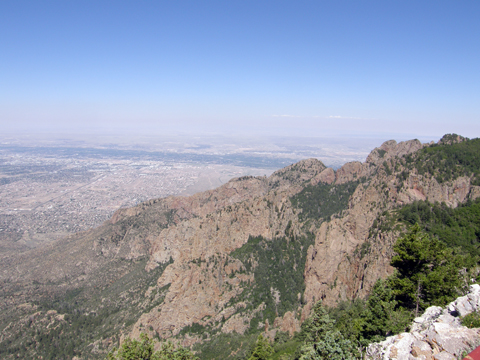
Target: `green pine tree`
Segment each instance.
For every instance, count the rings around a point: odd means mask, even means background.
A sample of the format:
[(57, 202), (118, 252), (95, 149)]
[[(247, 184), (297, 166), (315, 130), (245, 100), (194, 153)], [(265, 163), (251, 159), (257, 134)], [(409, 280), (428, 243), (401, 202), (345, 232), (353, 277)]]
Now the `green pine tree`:
[(107, 360), (150, 360), (157, 359), (154, 354), (154, 345), (152, 339), (149, 338), (147, 334), (141, 333), (140, 336), (140, 341), (133, 339), (128, 338), (124, 341), (122, 345), (118, 351), (115, 349), (107, 355)]
[(346, 360), (355, 359), (356, 349), (355, 345), (352, 341), (345, 339), (341, 332), (335, 329), (335, 320), (331, 319), (328, 314), (326, 308), (322, 306), (321, 300), (315, 304), (309, 317), (302, 325), (301, 335), (304, 339), (305, 343), (300, 350), (300, 360), (314, 360), (329, 359), (337, 360), (344, 359)]
[(249, 359), (250, 360), (266, 360), (271, 356), (272, 356), (274, 352), (273, 349), (270, 345), (269, 341), (261, 335), (259, 335), (253, 352)]
[(324, 337), (327, 332), (334, 330), (335, 320), (331, 319), (321, 301), (319, 301), (313, 306), (311, 314), (304, 322), (301, 327), (302, 328), (300, 336), (306, 343), (311, 343), (315, 342)]
[(346, 340), (339, 331), (327, 331), (324, 335), (322, 339), (314, 343), (308, 344), (302, 347), (302, 354), (299, 360), (352, 360), (356, 359), (356, 349), (354, 345), (350, 340)]
[(444, 305), (459, 295), (459, 291), (462, 287), (462, 279), (460, 272), (466, 260), (463, 256), (455, 253), (453, 249), (448, 248), (443, 242), (421, 231), (419, 225), (415, 224), (404, 237), (398, 239), (393, 249), (396, 254), (391, 261), (391, 265), (395, 267), (396, 271), (389, 279), (389, 283), (400, 306), (415, 310), (417, 315), (420, 310), (432, 305)]
[(410, 313), (402, 308), (397, 308), (398, 303), (395, 299), (392, 289), (388, 286), (386, 281), (378, 279), (373, 288), (366, 303), (366, 308), (362, 315), (362, 328), (363, 326), (362, 336), (370, 341), (381, 341), (387, 336), (405, 331), (411, 320)]
[(128, 338), (124, 341), (120, 349), (113, 349), (107, 356), (107, 360), (198, 360), (198, 358), (190, 351), (182, 347), (175, 347), (172, 342), (163, 343), (160, 351), (154, 352), (154, 341), (144, 333), (140, 333), (140, 341)]

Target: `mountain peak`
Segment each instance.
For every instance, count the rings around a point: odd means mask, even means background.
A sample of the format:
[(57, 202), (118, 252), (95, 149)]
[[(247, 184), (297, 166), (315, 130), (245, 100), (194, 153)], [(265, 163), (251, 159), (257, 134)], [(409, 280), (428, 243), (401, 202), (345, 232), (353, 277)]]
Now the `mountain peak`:
[(462, 142), (470, 139), (467, 138), (453, 133), (454, 134), (446, 134), (439, 140), (438, 144), (441, 145), (450, 145)]
[(412, 153), (417, 151), (426, 145), (416, 139), (405, 141), (398, 143), (394, 140), (389, 140), (384, 142), (381, 146), (374, 149), (367, 157), (366, 162), (373, 165), (379, 165), (384, 161), (397, 156), (400, 157), (404, 155)]

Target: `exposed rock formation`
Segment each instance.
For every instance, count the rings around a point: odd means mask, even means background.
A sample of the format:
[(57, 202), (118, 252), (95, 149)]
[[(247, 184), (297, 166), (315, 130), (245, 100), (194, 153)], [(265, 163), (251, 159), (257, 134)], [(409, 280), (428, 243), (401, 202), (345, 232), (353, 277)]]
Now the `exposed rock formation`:
[(455, 360), (463, 354), (471, 351), (480, 344), (480, 328), (470, 329), (460, 324), (459, 316), (464, 316), (474, 311), (480, 311), (480, 285), (476, 284), (470, 287), (470, 292), (465, 296), (459, 298), (448, 305), (445, 309), (435, 306), (428, 308), (423, 315), (415, 319), (409, 332), (389, 337), (383, 342), (372, 344), (367, 348), (367, 359), (377, 360), (382, 359), (393, 359), (404, 360), (417, 359), (430, 360), (434, 359), (438, 360), (449, 359)]
[(369, 155), (365, 163), (378, 165), (385, 161), (395, 157), (400, 157), (407, 154), (413, 153), (419, 150), (427, 144), (423, 144), (418, 140), (411, 140), (398, 143), (394, 140), (390, 140), (383, 143), (379, 148), (375, 148)]
[[(399, 205), (407, 204), (417, 200), (425, 200), (443, 202), (452, 207), (471, 199), (479, 197), (480, 187), (472, 185), (470, 177), (460, 177), (450, 182), (439, 184), (435, 178), (421, 175), (411, 172), (405, 181), (400, 182), (397, 174), (404, 169), (399, 157), (420, 150), (423, 146), (417, 139), (397, 144), (394, 140), (385, 142), (380, 148), (374, 149), (363, 164), (355, 163), (346, 164), (337, 171), (337, 181), (341, 182), (366, 176), (370, 176), (369, 180), (359, 185), (350, 199), (348, 209), (339, 217), (323, 223), (316, 232), (315, 245), (309, 249), (305, 271), (305, 280), (306, 284), (305, 297), (307, 303), (303, 310), (302, 319), (306, 318), (315, 301), (322, 299), (326, 305), (334, 305), (339, 298), (343, 300), (366, 296), (378, 277), (386, 277), (394, 270), (389, 265), (393, 245), (399, 233), (393, 232), (370, 237), (369, 231), (375, 219), (383, 212), (394, 208)], [(367, 243), (369, 251), (363, 256), (358, 256), (358, 250)], [(399, 168), (396, 172), (386, 170), (387, 165), (390, 169)], [(374, 168), (368, 164), (377, 164)]]

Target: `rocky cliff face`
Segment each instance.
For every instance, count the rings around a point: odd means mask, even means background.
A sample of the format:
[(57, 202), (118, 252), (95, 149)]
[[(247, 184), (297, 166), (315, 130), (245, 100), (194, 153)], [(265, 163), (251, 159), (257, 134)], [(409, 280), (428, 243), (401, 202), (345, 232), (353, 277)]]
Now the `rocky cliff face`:
[[(173, 197), (152, 200), (131, 208), (118, 210), (112, 218), (99, 228), (73, 236), (11, 258), (2, 258), (0, 280), (4, 285), (1, 310), (29, 317), (27, 307), (19, 308), (20, 304), (56, 297), (67, 303), (82, 304), (86, 312), (104, 313), (113, 330), (136, 336), (142, 331), (163, 338), (175, 337), (185, 345), (211, 340), (219, 334), (243, 334), (262, 330), (272, 338), (278, 330), (293, 333), (307, 316), (314, 302), (322, 298), (325, 304), (332, 305), (338, 301), (366, 296), (377, 279), (391, 274), (390, 260), (393, 244), (402, 228), (398, 226), (387, 232), (375, 230), (373, 225), (398, 206), (420, 200), (444, 202), (453, 208), (462, 202), (480, 197), (480, 187), (473, 185), (471, 176), (460, 176), (448, 181), (439, 182), (435, 176), (412, 167), (409, 159), (426, 146), (417, 140), (398, 143), (392, 140), (373, 150), (364, 163), (352, 162), (335, 171), (314, 159), (305, 160), (276, 172), (269, 177), (247, 177), (234, 179), (217, 189), (186, 197)], [(443, 141), (458, 142), (462, 138), (451, 138)], [(21, 332), (24, 326), (20, 324), (16, 329)]]
[[(378, 278), (388, 276), (393, 270), (389, 264), (392, 253), (392, 248), (399, 232), (381, 233), (372, 236), (370, 230), (374, 221), (384, 212), (417, 200), (428, 200), (432, 202), (444, 202), (454, 207), (468, 199), (478, 198), (479, 187), (472, 185), (470, 177), (460, 177), (449, 183), (439, 184), (434, 177), (419, 175), (414, 171), (409, 173), (405, 180), (399, 179), (398, 174), (405, 170), (400, 156), (414, 153), (424, 146), (416, 140), (398, 143), (390, 140), (371, 152), (364, 164), (347, 164), (337, 171), (337, 180), (351, 179), (363, 177), (368, 179), (360, 184), (349, 200), (348, 209), (344, 211), (342, 216), (323, 223), (316, 233), (315, 244), (309, 249), (305, 273), (306, 290), (305, 297), (307, 301), (302, 318), (306, 318), (314, 302), (323, 299), (325, 304), (333, 306), (338, 299), (346, 300), (357, 297), (364, 298)], [(362, 245), (365, 250), (362, 255)]]
[[(238, 284), (255, 281), (253, 273), (244, 274), (240, 272), (245, 266), (238, 260), (227, 255), (244, 245), (250, 237), (260, 236), (267, 239), (272, 239), (284, 233), (289, 223), (293, 224), (289, 230), (292, 234), (301, 235), (301, 231), (297, 215), (291, 205), (289, 198), (300, 191), (304, 183), (316, 177), (321, 177), (326, 168), (319, 160), (309, 159), (276, 172), (268, 179), (234, 180), (223, 186), (213, 197), (214, 202), (228, 200), (224, 206), (166, 228), (156, 238), (150, 238), (151, 245), (147, 269), (151, 269), (173, 257), (174, 263), (169, 265), (156, 284), (158, 288), (170, 285), (169, 292), (163, 304), (142, 315), (134, 327), (133, 334), (143, 331), (145, 325), (164, 338), (176, 335), (186, 326), (190, 326), (196, 323), (205, 326), (213, 326), (221, 320), (226, 321), (221, 330), (227, 333), (234, 331), (242, 334), (248, 329), (251, 318), (263, 309), (262, 305), (245, 314), (235, 316), (239, 308), (246, 306), (241, 302), (233, 306), (228, 304), (243, 291)], [(279, 327), (291, 332), (299, 328), (298, 320), (292, 321), (292, 313), (274, 320)], [(238, 201), (231, 197), (232, 192), (238, 196)], [(285, 324), (292, 324), (290, 329)], [(252, 182), (255, 186), (252, 190)]]

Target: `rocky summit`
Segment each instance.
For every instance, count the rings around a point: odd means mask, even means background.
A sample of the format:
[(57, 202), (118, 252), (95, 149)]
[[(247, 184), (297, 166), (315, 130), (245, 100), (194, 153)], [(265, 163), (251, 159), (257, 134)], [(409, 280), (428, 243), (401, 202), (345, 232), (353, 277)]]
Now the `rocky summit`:
[(470, 158), (478, 159), (478, 139), (471, 140), (455, 135), (446, 135), (439, 143), (423, 144), (416, 140), (402, 142), (388, 141), (373, 150), (364, 162), (350, 162), (335, 171), (315, 159), (307, 159), (277, 171), (269, 177), (237, 177), (217, 189), (186, 197), (170, 197), (148, 201), (131, 208), (119, 210), (100, 227), (76, 234), (20, 254), (0, 257), (0, 292), (0, 357), (5, 358), (104, 358), (109, 350), (127, 336), (138, 338), (142, 332), (158, 340), (168, 339), (194, 350), (201, 359), (243, 359), (260, 332), (272, 341), (280, 334), (294, 335), (310, 314), (315, 303), (320, 300), (327, 306), (334, 306), (342, 301), (367, 298), (375, 282), (392, 274), (394, 268), (390, 264), (396, 239), (405, 232), (408, 224), (392, 215), (404, 206), (421, 201), (453, 208), (480, 197), (480, 167)]

